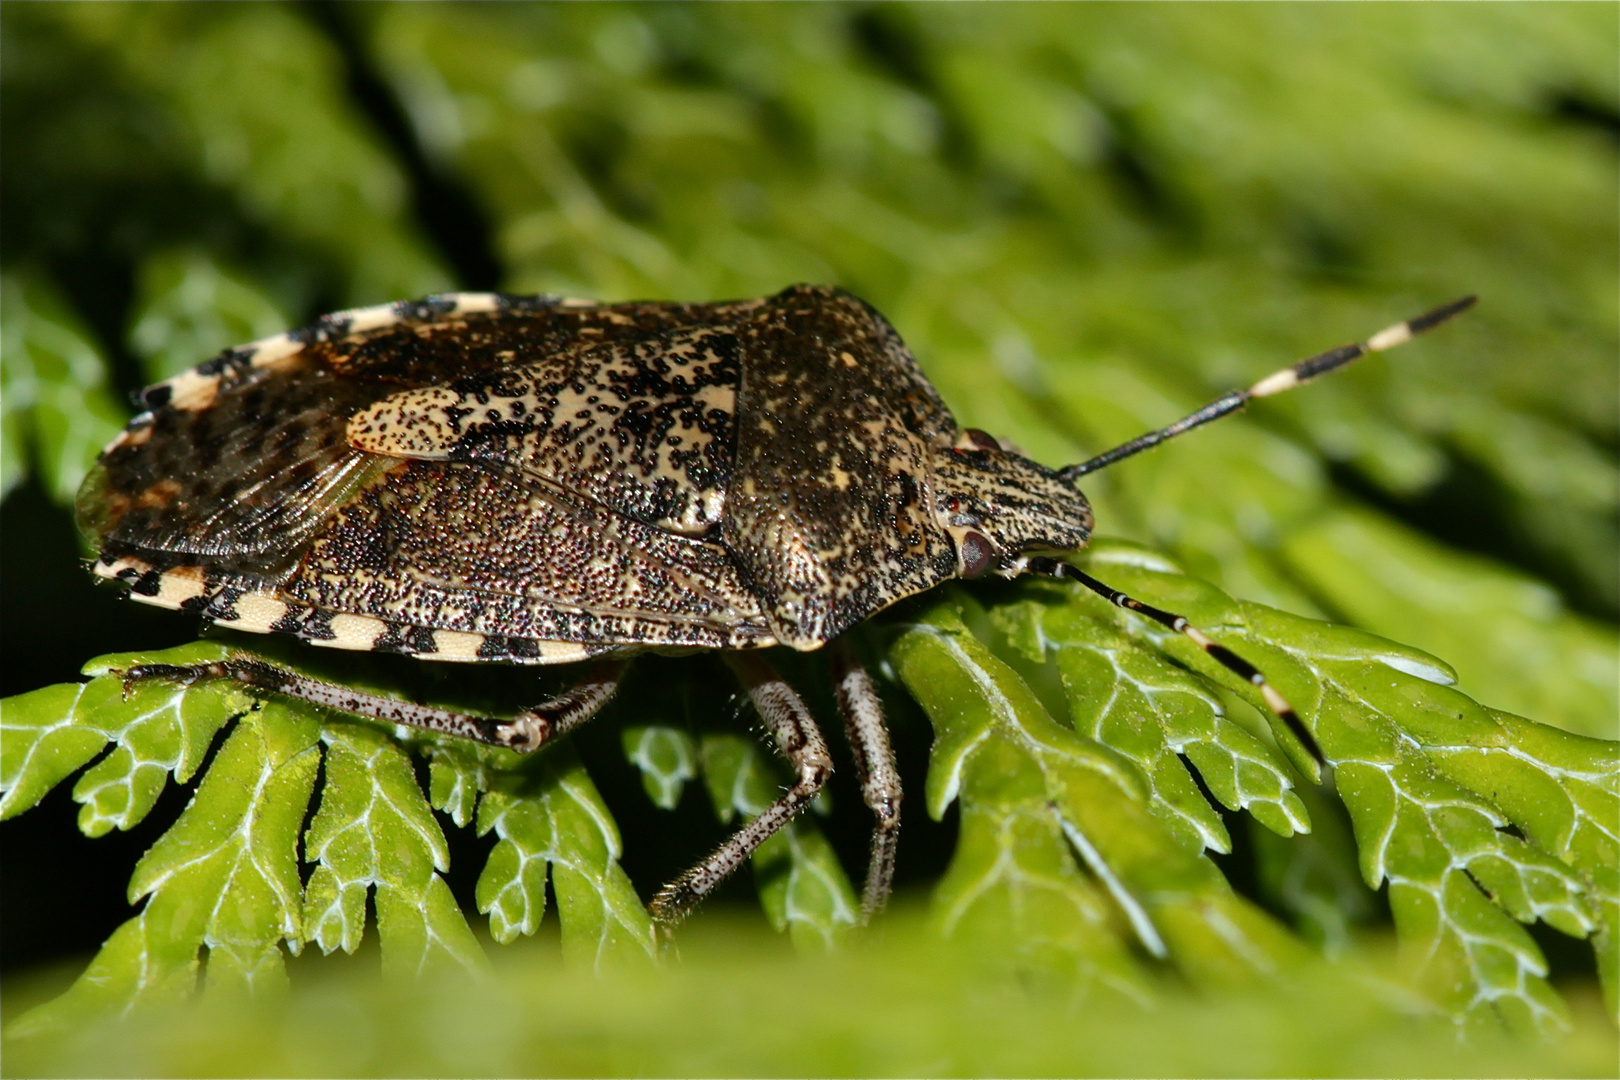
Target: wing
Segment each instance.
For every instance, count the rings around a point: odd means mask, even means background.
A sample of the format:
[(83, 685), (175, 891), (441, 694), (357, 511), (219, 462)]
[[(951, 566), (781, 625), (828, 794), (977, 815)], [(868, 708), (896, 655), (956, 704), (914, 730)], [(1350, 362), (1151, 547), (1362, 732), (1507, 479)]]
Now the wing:
[[(757, 302), (710, 305), (642, 304), (601, 305), (539, 297), (459, 294), (328, 315), (316, 325), (233, 350), (142, 393), (146, 410), (110, 445), (79, 496), (80, 526), (105, 549), (161, 562), (197, 557), (233, 570), (274, 577), (328, 515), (385, 465), (347, 441), (349, 418), (388, 397), (448, 382), (517, 378), (513, 370), (538, 369), (570, 388), (584, 388), (581, 354), (594, 345), (652, 339), (678, 328), (731, 319)], [(665, 469), (626, 483), (621, 510), (672, 510), (677, 521), (705, 502), (673, 491), (668, 467), (686, 464), (692, 455), (671, 444), (648, 461)], [(721, 423), (709, 408), (695, 421), (688, 415), (662, 417), (656, 402), (627, 418), (619, 436), (643, 426), (649, 437), (681, 438), (676, 429), (687, 423)], [(712, 489), (729, 453), (729, 443), (687, 467), (692, 476)], [(720, 361), (713, 367), (713, 401), (723, 406), (727, 376)], [(623, 378), (625, 391), (648, 398), (647, 378)], [(494, 447), (469, 448), (469, 456), (494, 456)], [(670, 386), (682, 390), (678, 372)]]
[(287, 597), (315, 608), (364, 612), (411, 625), (520, 638), (593, 643), (733, 647), (770, 643), (758, 605), (719, 546), (666, 532), (589, 502), (560, 497), (551, 486), (519, 472), (457, 463), (408, 462), (345, 507), (330, 528), (315, 538), (304, 561), (281, 589)]
[(285, 569), (328, 515), (392, 463), (349, 448), (343, 440), (342, 415), (365, 398), (366, 387), (317, 377), (291, 376), (272, 380), (259, 378), (204, 410), (161, 409), (137, 419), (101, 458), (79, 491), (78, 504), (81, 528), (99, 539), (103, 551), (143, 555), (161, 562), (200, 561), (226, 569), (274, 577)]
[(762, 613), (722, 548), (649, 526), (587, 501), (570, 502), (538, 479), (510, 470), (447, 462), (396, 462), (335, 512), (279, 580), (230, 572), (207, 560), (154, 563), (138, 556), (103, 554), (96, 573), (128, 582), (136, 600), (197, 612), (225, 626), (248, 631), (291, 633), (322, 646), (410, 653), (432, 659), (557, 663), (628, 647), (756, 648), (776, 644)]
[[(735, 361), (721, 342), (692, 338), (690, 362), (670, 361), (669, 344), (646, 344), (758, 305), (607, 305), (467, 294), (328, 316), (318, 326), (241, 348), (144, 392), (147, 410), (108, 448), (80, 495), (80, 523), (102, 548), (95, 572), (127, 582), (138, 600), (196, 611), (239, 629), (288, 631), (321, 643), (458, 659), (564, 660), (623, 645), (769, 645), (755, 605), (719, 548), (666, 532), (706, 530), (729, 460)], [(449, 448), (377, 453), (349, 441), (351, 418), (391, 399), (395, 408), (451, 385), (494, 387), (591, 397), (585, 377), (603, 379), (624, 407), (612, 435), (587, 438), (579, 415), (600, 404), (580, 399), (573, 416), (498, 438), (486, 424)], [(677, 470), (699, 484), (685, 492), (670, 477)], [(344, 565), (345, 554), (363, 550), (367, 561)], [(628, 459), (647, 467), (613, 470)], [(565, 467), (544, 470), (554, 454)]]
[(684, 328), (606, 344), (589, 343), (504, 370), (482, 372), (436, 385), (399, 392), (354, 415), (348, 424), (347, 441), (362, 450), (405, 458), (487, 463), (518, 469), (647, 524), (686, 535), (704, 536), (722, 520), (735, 451), (736, 392), (740, 379), (737, 335), (725, 324)]

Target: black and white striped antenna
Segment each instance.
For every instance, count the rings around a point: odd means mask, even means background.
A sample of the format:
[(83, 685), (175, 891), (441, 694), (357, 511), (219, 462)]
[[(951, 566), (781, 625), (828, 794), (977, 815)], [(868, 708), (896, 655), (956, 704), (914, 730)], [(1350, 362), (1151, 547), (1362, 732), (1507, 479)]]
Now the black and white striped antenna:
[[(1059, 470), (1059, 475), (1071, 482), (1157, 445), (1204, 424), (1244, 408), (1252, 400), (1280, 393), (1347, 365), (1365, 355), (1394, 348), (1470, 309), (1478, 299), (1471, 294), (1380, 331), (1364, 341), (1328, 350), (1266, 376), (1247, 389), (1230, 392), (1173, 424), (1147, 433), (1081, 463)], [(1190, 624), (1185, 617), (1154, 607), (1111, 587), (1065, 561), (1048, 557), (1031, 557), (1024, 565), (1028, 572), (1074, 580), (1120, 608), (1134, 611), (1192, 640), (1213, 659), (1257, 689), (1270, 711), (1277, 716), (1318, 764), (1327, 762), (1315, 737), (1286, 698), (1253, 665)]]
[(1477, 297), (1471, 295), (1450, 302), (1424, 314), (1391, 326), (1373, 335), (1364, 342), (1345, 345), (1316, 355), (1266, 376), (1245, 390), (1234, 390), (1187, 416), (1163, 428), (1149, 432), (1083, 462), (1059, 470), (1059, 475), (1071, 481), (1158, 445), (1199, 426), (1244, 408), (1251, 400), (1284, 392), (1344, 366), (1365, 355), (1394, 348), (1464, 312), (1476, 304)]

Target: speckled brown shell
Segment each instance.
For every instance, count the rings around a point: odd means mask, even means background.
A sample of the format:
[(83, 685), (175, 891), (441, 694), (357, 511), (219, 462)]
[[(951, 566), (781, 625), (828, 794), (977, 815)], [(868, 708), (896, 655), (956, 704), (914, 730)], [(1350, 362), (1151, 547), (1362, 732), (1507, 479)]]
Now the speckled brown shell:
[(1091, 527), (1085, 500), (1038, 465), (964, 444), (959, 428), (890, 325), (865, 303), (841, 291), (798, 285), (768, 299), (712, 304), (598, 303), (463, 293), (329, 316), (313, 327), (243, 347), (144, 392), (145, 411), (107, 448), (80, 493), (80, 524), (101, 548), (96, 573), (125, 582), (137, 600), (197, 612), (225, 626), (296, 634), (319, 645), (399, 651), (437, 659), (561, 662), (632, 647), (815, 648), (879, 609), (959, 572), (949, 510), (959, 504), (1036, 508), (1034, 533), (1048, 546), (1080, 547)]

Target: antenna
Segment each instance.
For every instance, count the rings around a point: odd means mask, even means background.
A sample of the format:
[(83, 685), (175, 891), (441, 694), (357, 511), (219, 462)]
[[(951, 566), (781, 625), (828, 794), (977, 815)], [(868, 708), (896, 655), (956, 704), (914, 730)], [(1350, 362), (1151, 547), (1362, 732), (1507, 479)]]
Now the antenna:
[(1069, 563), (1050, 557), (1038, 556), (1028, 559), (1026, 566), (1029, 572), (1056, 578), (1068, 578), (1080, 583), (1114, 605), (1143, 615), (1188, 638), (1214, 660), (1258, 690), (1269, 710), (1283, 722), (1319, 766), (1327, 761), (1315, 737), (1289, 702), (1256, 667), (1190, 624), (1188, 618), (1150, 605), (1109, 586)]
[(1059, 470), (1059, 475), (1069, 481), (1111, 465), (1202, 425), (1245, 407), (1249, 401), (1283, 392), (1344, 366), (1365, 355), (1394, 348), (1466, 311), (1476, 303), (1477, 297), (1469, 295), (1382, 330), (1361, 343), (1345, 345), (1316, 355), (1266, 376), (1247, 389), (1232, 391), (1191, 414), (1163, 428), (1149, 432), (1081, 463)]

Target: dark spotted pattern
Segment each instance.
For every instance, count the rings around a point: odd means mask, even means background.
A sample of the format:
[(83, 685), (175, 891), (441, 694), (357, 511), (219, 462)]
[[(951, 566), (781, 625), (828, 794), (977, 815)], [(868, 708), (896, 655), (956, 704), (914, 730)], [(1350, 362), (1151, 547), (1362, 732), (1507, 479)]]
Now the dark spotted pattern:
[(719, 523), (735, 453), (734, 415), (741, 367), (735, 333), (705, 327), (664, 333), (643, 340), (593, 345), (501, 370), (465, 376), (440, 385), (401, 392), (352, 417), (347, 428), (350, 444), (376, 453), (408, 458), (486, 463), (537, 476), (637, 520), (694, 536), (706, 533)]
[(497, 472), (450, 463), (416, 462), (363, 494), (337, 514), (331, 527), (312, 543), (300, 568), (280, 586), (283, 595), (298, 603), (329, 610), (364, 613), (413, 625), (537, 640), (744, 647), (769, 638), (756, 601), (741, 586), (722, 548), (654, 528), (585, 500), (566, 500), (540, 481), (517, 472)]
[(979, 433), (961, 431), (890, 325), (865, 303), (837, 290), (799, 286), (768, 299), (712, 304), (616, 304), (464, 293), (328, 316), (310, 328), (232, 350), (143, 394), (146, 409), (107, 450), (80, 493), (80, 522), (102, 549), (96, 572), (126, 582), (136, 597), (248, 629), (295, 634), (316, 643), (470, 660), (556, 662), (634, 646), (817, 647), (880, 608), (962, 572), (958, 550), (967, 534), (972, 570), (1013, 569), (1019, 551), (1080, 548), (1089, 536), (1090, 508), (1073, 488)]

